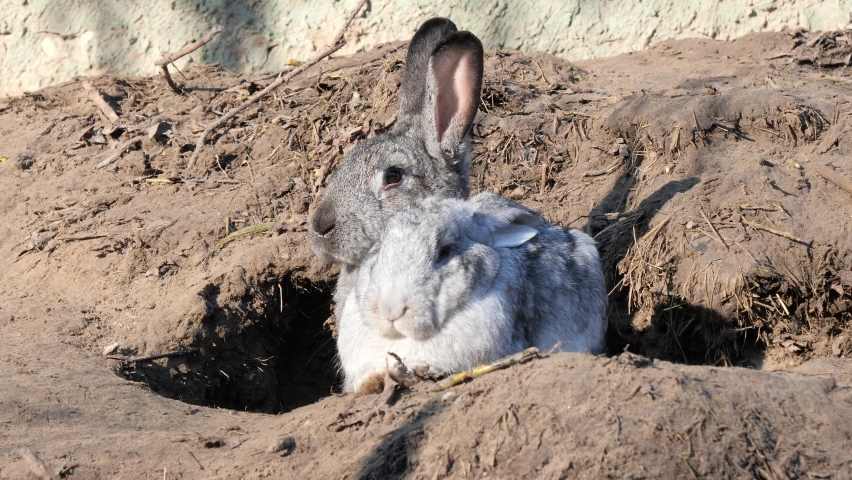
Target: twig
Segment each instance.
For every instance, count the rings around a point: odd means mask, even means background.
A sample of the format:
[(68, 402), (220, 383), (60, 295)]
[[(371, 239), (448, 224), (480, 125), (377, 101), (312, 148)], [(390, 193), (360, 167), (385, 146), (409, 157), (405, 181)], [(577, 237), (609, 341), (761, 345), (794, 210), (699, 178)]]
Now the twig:
[(738, 207), (740, 210), (757, 211), (762, 211), (775, 212), (780, 210), (776, 207), (756, 206), (745, 204), (743, 204)]
[(777, 132), (767, 129), (759, 127), (753, 127), (756, 129), (770, 134), (778, 137), (783, 136)]
[(120, 158), (126, 149), (137, 142), (142, 141), (145, 135), (141, 135), (132, 138), (122, 144), (108, 157), (96, 165), (94, 169), (100, 169), (111, 164)]
[(718, 231), (709, 219), (702, 208), (699, 204), (699, 210), (702, 216), (709, 226), (714, 234), (717, 241), (729, 251), (729, 247), (721, 236)]
[(214, 249), (219, 248), (228, 243), (238, 238), (256, 233), (267, 231), (272, 228), (275, 224), (274, 222), (262, 222), (264, 223), (255, 224), (241, 229), (231, 233), (214, 245)]
[(93, 234), (91, 235), (76, 236), (57, 237), (57, 240), (66, 242), (81, 241), (98, 239), (107, 237), (107, 234)]
[[(387, 354), (395, 359), (394, 365), (387, 368), (388, 377), (398, 385), (409, 388), (418, 383), (419, 379), (413, 375), (398, 355), (392, 352), (388, 352)], [(387, 394), (387, 383), (384, 387)]]
[(194, 51), (214, 39), (223, 29), (221, 25), (215, 25), (212, 30), (199, 40), (188, 45), (176, 53), (170, 55), (164, 54), (164, 57), (154, 63), (160, 68), (162, 73), (171, 89), (177, 93), (181, 92), (180, 88), (175, 84), (170, 75), (168, 69), (168, 64), (172, 63), (178, 59)]
[(527, 349), (487, 365), (480, 365), (470, 370), (453, 375), (435, 384), (433, 390), (445, 390), (451, 387), (492, 372), (518, 364), (524, 363), (540, 356), (538, 348), (531, 347)]
[(197, 347), (192, 349), (176, 351), (142, 357), (131, 358), (118, 355), (109, 355), (104, 358), (122, 361), (130, 363), (136, 363), (149, 361), (164, 358), (186, 356), (197, 353), (200, 351)]
[(620, 166), (623, 162), (623, 158), (619, 156), (619, 159), (609, 166), (603, 169), (599, 170), (594, 170), (588, 171), (583, 174), (583, 177), (590, 177), (601, 176), (610, 173)]
[(35, 476), (45, 480), (50, 480), (55, 478), (43, 462), (28, 448), (24, 447), (13, 450), (13, 454), (16, 454), (26, 461), (31, 471)]
[(614, 407), (610, 404), (608, 406), (614, 415), (616, 419), (617, 427), (617, 431), (616, 440), (620, 439), (620, 435), (622, 430), (622, 425), (621, 420)]
[(803, 240), (787, 232), (777, 230), (752, 222), (746, 220), (745, 222), (753, 228), (771, 233), (788, 239), (806, 246), (810, 246), (810, 243)]
[(692, 112), (692, 116), (694, 121), (695, 129), (698, 131), (703, 131), (703, 129), (701, 128), (697, 119), (697, 117), (693, 108)]
[(119, 117), (114, 110), (103, 98), (100, 92), (88, 81), (83, 81), (82, 85), (86, 91), (89, 98), (101, 111), (111, 123), (115, 123), (119, 121)]
[(851, 194), (852, 194), (852, 181), (840, 175), (821, 165), (815, 163), (813, 166), (816, 171), (825, 179)]
[(346, 30), (367, 2), (367, 0), (361, 0), (334, 39), (331, 47), (312, 59), (287, 73), (286, 75), (280, 76), (271, 84), (238, 106), (233, 108), (207, 127), (198, 138), (194, 151), (188, 164), (188, 168), (192, 168), (196, 164), (201, 149), (210, 133), (227, 122), (236, 115), (291, 79), (295, 76), (336, 52), (345, 45), (346, 41), (343, 37)]
[(652, 241), (655, 237), (669, 222), (671, 217), (667, 217), (657, 225), (645, 234), (645, 237), (649, 240), (647, 241)]

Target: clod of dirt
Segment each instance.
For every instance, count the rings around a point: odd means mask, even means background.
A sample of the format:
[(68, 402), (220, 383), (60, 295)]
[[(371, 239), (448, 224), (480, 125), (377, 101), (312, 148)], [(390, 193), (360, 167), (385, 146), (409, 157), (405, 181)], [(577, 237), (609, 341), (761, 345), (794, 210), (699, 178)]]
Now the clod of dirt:
[(23, 171), (31, 168), (35, 163), (35, 157), (30, 153), (20, 153), (15, 160), (14, 164), (16, 168)]
[(285, 437), (281, 437), (276, 439), (267, 447), (266, 452), (269, 453), (273, 453), (284, 452), (280, 455), (285, 456), (289, 455), (295, 450), (296, 446), (295, 439), (291, 436), (287, 436)]

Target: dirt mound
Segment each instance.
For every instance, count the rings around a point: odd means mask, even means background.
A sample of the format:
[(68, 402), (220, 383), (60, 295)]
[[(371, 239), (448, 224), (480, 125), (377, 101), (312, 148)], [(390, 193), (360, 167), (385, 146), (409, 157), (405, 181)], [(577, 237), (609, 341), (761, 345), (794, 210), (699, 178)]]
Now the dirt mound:
[[(145, 451), (178, 464), (169, 470), (196, 477), (201, 464), (216, 474), (350, 473), (369, 478), (400, 476), (407, 465), (429, 476), (472, 474), (574, 476), (740, 473), (777, 477), (845, 471), (836, 450), (849, 435), (848, 406), (847, 362), (819, 360), (811, 378), (734, 369), (712, 369), (643, 361), (629, 353), (611, 358), (559, 355), (462, 386), (454, 403), (423, 391), (410, 395), (373, 426), (332, 434), (324, 429), (340, 412), (370, 409), (371, 398), (334, 397), (280, 417), (227, 414), (143, 394), (107, 372), (111, 370), (159, 394), (196, 405), (281, 413), (328, 398), (337, 388), (331, 291), (337, 270), (318, 262), (308, 251), (305, 226), (311, 204), (323, 193), (324, 180), (354, 143), (384, 131), (394, 120), (406, 49), (401, 43), (322, 63), (245, 112), (200, 151), (201, 166), (186, 168), (196, 137), (208, 123), (270, 82), (273, 77), (241, 77), (213, 65), (184, 71), (187, 95), (175, 95), (160, 79), (103, 77), (91, 80), (122, 119), (116, 125), (103, 118), (77, 81), (0, 103), (0, 242), (3, 297), (0, 301), (0, 325), (9, 346), (0, 366), (16, 386), (4, 401), (12, 417), (0, 417), (3, 427), (36, 450), (50, 438), (44, 418), (60, 418), (67, 436), (86, 426), (111, 432), (127, 452), (141, 444), (120, 425), (126, 412), (146, 412), (130, 423), (153, 438), (189, 446), (180, 461), (167, 443)], [(547, 55), (506, 52), (487, 53), (482, 107), (473, 130), (472, 191), (492, 190), (542, 212), (549, 221), (589, 231), (598, 241), (611, 290), (609, 348), (677, 362), (779, 368), (820, 357), (846, 357), (852, 349), (851, 194), (836, 181), (852, 178), (848, 76), (833, 64), (802, 61), (794, 50), (800, 38), (764, 33), (728, 43), (703, 40), (669, 42), (639, 53), (574, 65)], [(94, 435), (70, 450), (53, 443), (45, 452), (94, 475), (134, 474), (134, 463), (95, 450), (109, 445)], [(258, 467), (252, 459), (275, 435), (294, 435), (297, 453)], [(844, 36), (819, 36), (831, 59)], [(126, 361), (130, 358), (181, 350), (184, 354), (151, 361)], [(257, 232), (220, 245), (228, 234), (253, 225)], [(118, 406), (99, 427), (96, 412), (113, 400)], [(207, 432), (177, 440), (156, 429)], [(318, 467), (319, 457), (344, 456), (335, 467)], [(0, 474), (12, 478), (27, 464), (21, 459)], [(819, 379), (825, 371), (838, 377), (838, 389)], [(224, 456), (205, 449), (208, 444), (231, 449)], [(141, 469), (153, 474), (153, 460), (138, 460)], [(460, 422), (476, 427), (454, 437)], [(44, 362), (44, 351), (68, 366)], [(188, 416), (151, 419), (152, 412)], [(63, 391), (39, 384), (48, 377)], [(100, 359), (106, 352), (126, 360)]]
[[(446, 392), (432, 393), (416, 387), (367, 426), (334, 431), (339, 416), (357, 417), (376, 408), (376, 396), (335, 396), (279, 416), (191, 406), (147, 392), (145, 382), (131, 383), (106, 373), (102, 358), (56, 340), (54, 332), (24, 329), (20, 325), (43, 324), (43, 307), (27, 299), (21, 301), (23, 314), (0, 330), (7, 342), (0, 358), (0, 371), (7, 380), (0, 401), (0, 426), (4, 435), (0, 479), (36, 478), (32, 464), (6, 448), (28, 448), (48, 472), (73, 472), (72, 478), (386, 478), (480, 478), (582, 478), (627, 477), (658, 478), (740, 476), (770, 478), (849, 478), (848, 445), (852, 434), (852, 371), (848, 360), (822, 358), (808, 362), (791, 372), (777, 373), (731, 368), (683, 366), (625, 354), (610, 358), (565, 353), (488, 375)], [(59, 308), (58, 317), (71, 314)]]

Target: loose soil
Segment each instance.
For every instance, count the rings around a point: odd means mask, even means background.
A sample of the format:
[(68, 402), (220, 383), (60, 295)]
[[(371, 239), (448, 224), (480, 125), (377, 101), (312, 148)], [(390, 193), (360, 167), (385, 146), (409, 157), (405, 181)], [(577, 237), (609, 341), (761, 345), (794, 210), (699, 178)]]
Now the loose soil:
[[(194, 66), (184, 73), (185, 96), (173, 93), (160, 78), (91, 78), (122, 120), (112, 126), (87, 96), (79, 80), (0, 102), (0, 380), (0, 478), (450, 478), (491, 476), (497, 478), (852, 477), (852, 361), (852, 193), (840, 184), (852, 178), (850, 79), (844, 34), (755, 34), (735, 41), (689, 40), (664, 42), (642, 52), (575, 64), (542, 53), (487, 52), (482, 105), (473, 130), (472, 191), (493, 190), (541, 212), (551, 222), (585, 230), (597, 239), (611, 291), (609, 357), (562, 353), (497, 372), (441, 393), (418, 384), (364, 426), (329, 428), (376, 408), (380, 396), (339, 395), (332, 293), (337, 270), (314, 259), (307, 246), (306, 220), (328, 177), (351, 146), (386, 129), (395, 119), (405, 51), (402, 42), (322, 62), (242, 114), (202, 149), (199, 166), (186, 167), (198, 134), (210, 122), (273, 80), (275, 76), (241, 76), (214, 66)], [(262, 231), (217, 244), (231, 232), (261, 223)], [(179, 356), (137, 362), (126, 359), (181, 351)], [(98, 171), (94, 165), (120, 152), (117, 161)]]

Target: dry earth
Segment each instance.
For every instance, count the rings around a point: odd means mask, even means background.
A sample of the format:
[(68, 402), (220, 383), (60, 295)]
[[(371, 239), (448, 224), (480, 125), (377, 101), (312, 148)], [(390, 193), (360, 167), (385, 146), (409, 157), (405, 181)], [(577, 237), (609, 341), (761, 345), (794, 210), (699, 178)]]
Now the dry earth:
[[(548, 55), (488, 51), (483, 101), (474, 129), (473, 191), (495, 190), (541, 212), (552, 222), (587, 230), (598, 240), (611, 290), (610, 356), (559, 354), (482, 377), (443, 394), (418, 385), (364, 426), (333, 428), (376, 407), (378, 396), (338, 396), (330, 294), (337, 271), (313, 258), (306, 245), (305, 220), (328, 175), (352, 145), (385, 129), (394, 119), (405, 51), (399, 43), (321, 63), (243, 114), (202, 149), (200, 166), (186, 166), (197, 135), (211, 121), (274, 77), (241, 77), (216, 66), (194, 67), (182, 79), (187, 95), (176, 95), (158, 78), (101, 77), (91, 80), (122, 119), (116, 127), (104, 118), (77, 80), (0, 103), (0, 385), (0, 478), (341, 478), (597, 478), (748, 477), (771, 478), (852, 478), (852, 363), (846, 359), (852, 349), (852, 193), (841, 186), (852, 177), (852, 126), (846, 34), (754, 34), (732, 42), (689, 40), (663, 43), (643, 52), (573, 65)], [(140, 362), (104, 358), (106, 354), (134, 357), (181, 351), (185, 355)], [(230, 232), (254, 225), (263, 230), (217, 246)], [(94, 166), (118, 152), (118, 160), (100, 171)], [(281, 439), (282, 451), (268, 452)]]

